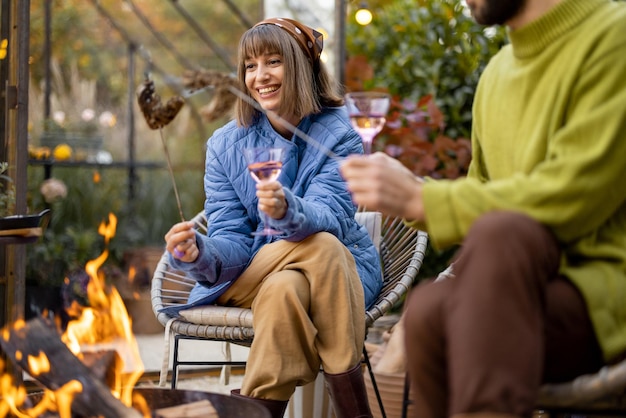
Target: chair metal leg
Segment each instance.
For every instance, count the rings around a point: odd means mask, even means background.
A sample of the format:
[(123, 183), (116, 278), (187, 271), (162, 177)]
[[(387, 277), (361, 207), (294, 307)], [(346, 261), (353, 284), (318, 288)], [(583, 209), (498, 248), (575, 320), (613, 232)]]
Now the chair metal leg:
[(402, 418), (407, 418), (408, 414), (408, 407), (411, 402), (410, 398), (409, 400), (410, 381), (408, 373), (406, 373), (405, 376), (405, 381), (403, 393), (402, 414)]
[(364, 360), (368, 369), (373, 388), (380, 408), (382, 418), (386, 418), (386, 414), (383, 403), (377, 384), (376, 379), (374, 375), (370, 361), (369, 356), (365, 347), (364, 346), (363, 352), (364, 356)]
[(179, 360), (178, 356), (179, 350), (179, 335), (175, 335), (174, 338), (174, 346), (173, 361), (172, 370), (171, 389), (176, 389), (177, 376), (178, 374)]
[(181, 360), (179, 354), (179, 344), (180, 340), (193, 340), (206, 341), (207, 339), (200, 337), (195, 337), (178, 334), (174, 334), (174, 349), (172, 367), (172, 373), (171, 388), (176, 390), (176, 386), (179, 375), (179, 368), (182, 366), (227, 366), (246, 367), (246, 361), (241, 361), (219, 360), (215, 361), (193, 360)]

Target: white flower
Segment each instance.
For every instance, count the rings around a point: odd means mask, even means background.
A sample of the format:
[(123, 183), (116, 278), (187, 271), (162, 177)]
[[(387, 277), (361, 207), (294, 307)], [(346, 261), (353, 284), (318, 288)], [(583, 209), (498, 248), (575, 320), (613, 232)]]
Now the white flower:
[(94, 119), (95, 115), (95, 111), (93, 109), (87, 108), (83, 110), (81, 114), (81, 117), (83, 121), (88, 122)]
[(101, 126), (106, 127), (112, 127), (116, 125), (116, 117), (112, 112), (108, 111), (104, 111), (99, 117), (99, 122)]
[(113, 162), (113, 158), (110, 152), (102, 150), (99, 150), (96, 156), (96, 161), (101, 164), (110, 164)]
[(62, 111), (54, 111), (52, 117), (55, 122), (59, 125), (63, 125), (65, 121), (66, 116), (64, 112)]
[(67, 187), (64, 182), (55, 178), (51, 178), (46, 180), (41, 184), (40, 188), (40, 192), (44, 198), (45, 202), (50, 204), (62, 199), (66, 197), (68, 192)]

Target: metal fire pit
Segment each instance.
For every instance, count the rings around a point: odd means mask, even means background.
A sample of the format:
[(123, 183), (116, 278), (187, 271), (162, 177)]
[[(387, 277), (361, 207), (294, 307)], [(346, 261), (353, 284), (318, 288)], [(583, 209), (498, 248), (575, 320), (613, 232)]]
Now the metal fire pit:
[(203, 400), (209, 400), (218, 413), (220, 418), (271, 418), (269, 411), (255, 402), (220, 394), (200, 391), (147, 388), (138, 388), (133, 391), (143, 396), (152, 410), (185, 404)]
[[(220, 418), (271, 418), (269, 411), (265, 408), (254, 402), (221, 394), (207, 392), (188, 390), (179, 390), (152, 388), (136, 388), (132, 393), (142, 395), (152, 412), (159, 409), (191, 403), (204, 400), (209, 400), (217, 412)], [(59, 417), (56, 414), (48, 413), (39, 418), (50, 418)], [(40, 394), (33, 394), (29, 396), (36, 402), (39, 400)], [(88, 418), (75, 416), (75, 418)], [(98, 411), (94, 411), (95, 417)]]

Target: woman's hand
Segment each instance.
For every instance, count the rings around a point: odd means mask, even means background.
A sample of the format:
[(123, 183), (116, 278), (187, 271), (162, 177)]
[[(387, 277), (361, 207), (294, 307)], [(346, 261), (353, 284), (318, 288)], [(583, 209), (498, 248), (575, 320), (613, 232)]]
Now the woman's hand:
[(176, 258), (184, 262), (190, 263), (195, 261), (199, 254), (199, 250), (196, 244), (195, 230), (193, 229), (194, 223), (191, 221), (176, 223), (165, 235), (166, 246), (166, 250), (172, 254)]
[(379, 152), (368, 156), (351, 156), (342, 161), (340, 169), (342, 175), (346, 181), (354, 202), (371, 210), (380, 211), (389, 215), (402, 217), (408, 220), (424, 221), (424, 211), (422, 199), (422, 187), (423, 181), (417, 177), (397, 160), (383, 153)]
[(280, 182), (276, 181), (270, 182), (261, 182), (256, 185), (259, 210), (263, 211), (270, 217), (274, 219), (281, 219), (285, 216), (287, 209), (287, 204), (283, 188)]

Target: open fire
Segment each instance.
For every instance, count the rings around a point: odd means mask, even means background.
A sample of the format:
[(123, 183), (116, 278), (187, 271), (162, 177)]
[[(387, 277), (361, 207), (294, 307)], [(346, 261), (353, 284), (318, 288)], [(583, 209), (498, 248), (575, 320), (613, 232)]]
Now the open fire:
[(5, 366), (0, 358), (0, 418), (177, 418), (270, 418), (270, 411), (252, 402), (210, 392), (134, 387), (144, 370), (136, 340), (132, 331), (132, 324), (122, 298), (114, 286), (109, 286), (100, 268), (108, 257), (108, 243), (115, 233), (117, 218), (110, 213), (108, 221), (101, 224), (98, 231), (105, 239), (105, 249), (100, 256), (86, 264), (85, 269), (88, 278), (85, 290), (86, 297), (75, 298), (67, 312), (71, 319), (62, 333), (58, 322), (41, 318), (17, 321), (0, 330), (0, 345), (7, 356), (16, 367), (28, 373), (43, 389), (43, 393), (29, 394), (23, 386), (15, 384), (12, 374), (3, 373)]
[[(142, 405), (141, 400), (133, 399), (133, 389), (144, 370), (136, 340), (132, 332), (132, 325), (121, 297), (115, 288), (106, 284), (106, 279), (100, 268), (109, 256), (108, 243), (115, 234), (117, 218), (111, 213), (107, 222), (102, 222), (98, 231), (105, 239), (105, 249), (99, 257), (86, 263), (85, 270), (89, 277), (86, 289), (86, 307), (74, 300), (68, 311), (73, 320), (69, 321), (62, 336), (54, 323), (38, 318), (27, 322), (18, 321), (4, 328), (0, 339), (3, 349), (10, 359), (44, 386), (44, 392), (36, 404), (28, 397), (24, 388), (14, 386), (12, 376), (8, 374), (0, 375), (0, 418), (8, 416), (23, 417), (38, 417), (47, 412), (56, 412), (60, 418), (70, 418), (72, 407), (85, 412), (97, 407), (98, 414), (88, 416), (125, 416), (132, 417), (151, 416), (149, 411), (139, 412), (130, 405)], [(0, 363), (0, 372), (5, 365)]]

